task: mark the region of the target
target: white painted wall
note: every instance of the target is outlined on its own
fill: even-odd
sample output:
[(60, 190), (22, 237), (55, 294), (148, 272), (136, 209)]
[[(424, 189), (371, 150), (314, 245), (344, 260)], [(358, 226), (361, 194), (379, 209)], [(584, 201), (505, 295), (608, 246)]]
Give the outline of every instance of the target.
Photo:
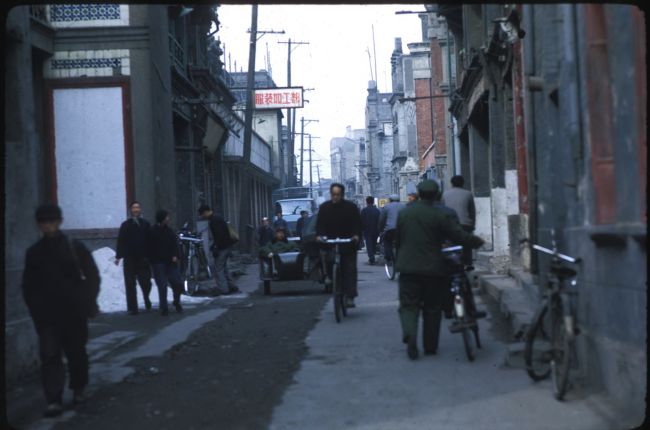
[(507, 199), (507, 215), (519, 215), (519, 196), (518, 185), (517, 170), (505, 170), (505, 176)]
[(491, 190), (492, 202), (492, 228), (493, 248), (494, 256), (500, 256), (509, 255), (509, 236), (507, 212), (508, 206), (508, 202), (506, 189), (502, 188), (495, 188)]
[(486, 243), (482, 249), (487, 251), (493, 249), (492, 226), (492, 220), (491, 197), (475, 197), (474, 199), (476, 210), (476, 227), (474, 233), (475, 234), (483, 239)]
[(99, 88), (71, 89), (54, 89), (53, 94), (55, 138), (55, 151), (58, 203), (61, 207), (65, 218), (63, 227), (69, 229), (118, 228), (125, 215), (126, 199), (125, 151), (122, 99), (122, 89), (118, 87)]

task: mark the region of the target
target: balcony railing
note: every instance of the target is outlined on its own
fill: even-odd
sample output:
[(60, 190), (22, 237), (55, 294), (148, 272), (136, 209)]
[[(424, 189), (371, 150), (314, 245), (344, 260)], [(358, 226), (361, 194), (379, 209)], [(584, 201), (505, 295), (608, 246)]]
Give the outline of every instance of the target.
[(182, 71), (185, 71), (186, 60), (185, 59), (185, 53), (183, 48), (177, 39), (171, 34), (169, 34), (169, 43), (170, 55), (173, 61), (173, 64)]
[(46, 25), (50, 25), (48, 18), (47, 9), (47, 5), (30, 5), (29, 8), (30, 17), (35, 20)]

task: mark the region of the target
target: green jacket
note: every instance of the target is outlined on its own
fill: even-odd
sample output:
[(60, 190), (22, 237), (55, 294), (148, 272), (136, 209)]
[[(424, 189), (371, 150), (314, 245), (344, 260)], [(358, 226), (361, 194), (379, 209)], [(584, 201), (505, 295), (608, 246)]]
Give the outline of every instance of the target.
[(293, 252), (300, 251), (299, 246), (295, 242), (281, 241), (272, 241), (260, 249), (259, 254), (262, 257), (267, 257), (269, 253), (279, 254), (287, 252)]
[(452, 216), (439, 206), (433, 205), (429, 202), (420, 200), (400, 212), (397, 220), (396, 242), (397, 252), (396, 271), (407, 274), (416, 274), (434, 276), (444, 276), (446, 272), (441, 251), (443, 242), (448, 241), (477, 248), (483, 244), (483, 240), (476, 236), (465, 232), (457, 221)]

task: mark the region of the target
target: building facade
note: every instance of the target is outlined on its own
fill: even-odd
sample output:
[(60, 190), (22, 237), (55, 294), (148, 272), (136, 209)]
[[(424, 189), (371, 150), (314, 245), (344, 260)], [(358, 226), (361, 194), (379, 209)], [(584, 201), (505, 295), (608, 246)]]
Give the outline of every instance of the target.
[(578, 269), (577, 313), (581, 334), (577, 339), (577, 375), (591, 386), (607, 390), (631, 415), (643, 420), (647, 364), (646, 342), (647, 298), (647, 208), (646, 191), (647, 167), (646, 112), (647, 100), (645, 22), (639, 8), (626, 5), (471, 5), (438, 5), (436, 13), (445, 18), (456, 45), (458, 87), (451, 106), (460, 145), (460, 172), (466, 176), (476, 197), (481, 234), (490, 241), (492, 268), (506, 268), (515, 275), (521, 268), (532, 276), (532, 285), (520, 284), (535, 303), (546, 283), (549, 260), (546, 256), (524, 252), (516, 245), (521, 238), (550, 247), (553, 234), (561, 251), (583, 259)]

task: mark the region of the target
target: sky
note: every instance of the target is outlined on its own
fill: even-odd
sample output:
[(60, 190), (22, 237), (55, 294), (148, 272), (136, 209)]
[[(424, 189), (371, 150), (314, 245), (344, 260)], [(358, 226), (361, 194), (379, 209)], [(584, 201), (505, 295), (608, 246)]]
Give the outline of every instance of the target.
[[(417, 14), (394, 14), (400, 10), (419, 11), (425, 10), (423, 4), (382, 5), (259, 5), (258, 10), (258, 31), (280, 31), (284, 30), (285, 34), (266, 34), (258, 38), (256, 54), (256, 70), (265, 69), (269, 57), (272, 76), (278, 87), (287, 86), (287, 44), (278, 44), (289, 40), (310, 44), (292, 46), (291, 63), (292, 85), (315, 89), (304, 93), (305, 107), (296, 111), (296, 132), (300, 132), (300, 118), (319, 120), (305, 125), (305, 131), (320, 139), (313, 139), (313, 181), (317, 180), (316, 164), (320, 164), (321, 178), (330, 178), (329, 144), (332, 138), (345, 136), (347, 125), (357, 130), (365, 127), (365, 106), (368, 84), (375, 67), (375, 48), (378, 85), (380, 92), (391, 92), (391, 59), (396, 37), (401, 37), (403, 52), (408, 53), (407, 43), (422, 42), (421, 22)], [(251, 17), (251, 5), (222, 5), (218, 10), (221, 27), (217, 35), (225, 47), (224, 63), (229, 71), (246, 71), (248, 63)], [(308, 155), (305, 151), (305, 176), (308, 180)], [(300, 152), (300, 136), (296, 136), (296, 155)], [(373, 49), (373, 25), (376, 44)]]

